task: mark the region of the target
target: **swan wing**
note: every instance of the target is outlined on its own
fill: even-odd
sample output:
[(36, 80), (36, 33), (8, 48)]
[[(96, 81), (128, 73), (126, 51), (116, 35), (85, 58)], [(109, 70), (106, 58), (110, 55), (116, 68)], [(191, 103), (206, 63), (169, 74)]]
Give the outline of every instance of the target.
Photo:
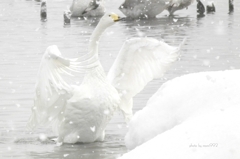
[(40, 67), (38, 73), (38, 77), (37, 82), (35, 88), (35, 92), (34, 105), (32, 108), (32, 114), (29, 121), (27, 126), (32, 129), (39, 125), (47, 125), (55, 121), (59, 120), (63, 114), (65, 105), (67, 101), (72, 95), (71, 93), (73, 89), (71, 85), (66, 82), (65, 76), (70, 77), (69, 79), (73, 78), (73, 72), (85, 72), (89, 68), (94, 67), (94, 60), (82, 60), (87, 58), (77, 59), (69, 59), (62, 57), (60, 52), (57, 47), (54, 45), (47, 48), (41, 61)]
[(127, 40), (124, 44), (119, 53), (118, 56), (110, 70), (108, 74), (108, 79), (112, 84), (116, 88), (120, 94), (121, 98), (120, 110), (125, 114), (126, 120), (130, 119), (132, 115), (132, 97), (141, 91), (147, 84), (147, 83), (156, 78), (161, 78), (171, 64), (178, 58), (178, 53), (181, 47), (173, 47), (161, 41), (151, 38), (132, 38), (134, 39)]

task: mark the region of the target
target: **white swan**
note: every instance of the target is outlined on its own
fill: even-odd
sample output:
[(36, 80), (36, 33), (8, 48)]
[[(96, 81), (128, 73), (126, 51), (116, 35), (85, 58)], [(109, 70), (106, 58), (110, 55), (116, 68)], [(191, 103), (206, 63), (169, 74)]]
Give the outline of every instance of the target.
[(105, 12), (105, 9), (103, 5), (103, 1), (101, 0), (73, 0), (72, 5), (70, 7), (71, 14), (73, 17), (86, 16), (103, 16)]
[[(122, 48), (107, 77), (98, 59), (98, 42), (102, 33), (108, 27), (114, 24), (114, 22), (119, 20), (118, 14), (111, 14), (105, 14), (100, 20), (91, 37), (89, 47), (89, 53), (84, 56), (77, 59), (69, 59), (62, 57), (60, 52), (56, 46), (49, 46), (44, 55), (41, 62), (37, 84), (34, 105), (32, 109), (32, 114), (27, 127), (34, 128), (39, 125), (46, 125), (51, 124), (58, 137), (57, 142), (62, 143), (91, 142), (104, 140), (105, 132), (105, 127), (116, 109), (120, 109), (128, 120), (132, 115), (132, 97), (140, 91), (150, 81), (155, 78), (161, 77), (167, 69), (177, 58), (180, 47), (172, 47), (165, 43), (151, 38), (134, 38), (126, 41)], [(69, 84), (62, 78), (62, 74), (70, 75), (71, 71), (87, 72), (80, 86), (73, 86)]]
[(150, 0), (146, 1), (140, 0), (125, 0), (125, 1), (119, 8), (120, 11), (128, 17), (136, 19), (137, 18), (153, 18), (157, 15), (164, 11), (164, 10), (168, 10), (169, 14), (171, 15), (176, 11), (185, 8), (186, 8), (195, 0)]

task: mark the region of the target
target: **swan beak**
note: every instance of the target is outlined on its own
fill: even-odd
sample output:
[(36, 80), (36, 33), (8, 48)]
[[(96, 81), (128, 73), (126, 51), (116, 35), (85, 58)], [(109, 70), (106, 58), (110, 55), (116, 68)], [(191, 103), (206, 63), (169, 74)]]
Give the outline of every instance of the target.
[(113, 13), (113, 14), (110, 15), (114, 22), (120, 21), (121, 19), (118, 15)]
[(114, 19), (114, 22), (117, 22), (121, 20), (121, 18), (119, 17), (116, 19)]

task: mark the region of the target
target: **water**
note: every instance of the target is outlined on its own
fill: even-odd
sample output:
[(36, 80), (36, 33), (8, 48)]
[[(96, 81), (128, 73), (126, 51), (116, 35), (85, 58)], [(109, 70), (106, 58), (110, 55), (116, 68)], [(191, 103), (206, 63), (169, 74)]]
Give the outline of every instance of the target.
[[(118, 112), (108, 126), (106, 132), (107, 136), (104, 142), (99, 142), (88, 144), (64, 145), (59, 147), (51, 143), (42, 143), (37, 140), (40, 133), (51, 135), (50, 129), (40, 128), (33, 132), (28, 131), (25, 127), (27, 121), (30, 115), (30, 108), (33, 104), (34, 85), (36, 80), (36, 76), (42, 55), (47, 46), (55, 44), (57, 45), (65, 57), (76, 57), (85, 54), (87, 50), (86, 44), (91, 34), (99, 19), (91, 19), (85, 20), (76, 18), (71, 20), (71, 26), (63, 26), (63, 11), (67, 5), (71, 5), (71, 0), (49, 0), (47, 4), (48, 8), (48, 20), (45, 22), (40, 21), (40, 3), (35, 1), (27, 0), (1, 0), (0, 5), (0, 31), (1, 35), (0, 40), (0, 52), (1, 56), (0, 61), (0, 158), (14, 158), (21, 159), (44, 158), (48, 159), (57, 158), (63, 158), (112, 159), (117, 157), (126, 152), (123, 139), (127, 129), (122, 116)], [(146, 88), (134, 98), (134, 112), (143, 108), (151, 95), (160, 87), (162, 83), (175, 77), (194, 72), (223, 70), (240, 68), (240, 9), (240, 2), (235, 1), (235, 10), (233, 14), (228, 14), (228, 0), (220, 0), (215, 3), (217, 13), (209, 14), (199, 19), (196, 14), (196, 2), (186, 10), (178, 11), (175, 17), (167, 17), (167, 12), (162, 13), (157, 19), (149, 20), (122, 21), (109, 28), (102, 37), (99, 50), (101, 62), (106, 72), (109, 70), (116, 56), (124, 41), (132, 37), (141, 36), (145, 36), (152, 37), (163, 40), (171, 45), (177, 45), (182, 41), (184, 37), (189, 37), (182, 49), (181, 57), (166, 74), (162, 79), (155, 80), (148, 84)], [(121, 2), (116, 0), (107, 0), (105, 5), (109, 11), (113, 11), (122, 15), (117, 9)], [(81, 78), (77, 78), (76, 83), (81, 82)]]

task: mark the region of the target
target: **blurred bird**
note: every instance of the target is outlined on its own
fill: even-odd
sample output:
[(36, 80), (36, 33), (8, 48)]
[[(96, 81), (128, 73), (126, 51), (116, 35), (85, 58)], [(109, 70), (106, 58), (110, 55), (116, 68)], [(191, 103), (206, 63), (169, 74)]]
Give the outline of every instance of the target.
[(229, 11), (230, 13), (234, 11), (234, 3), (233, 5), (234, 0), (229, 0)]
[(72, 23), (71, 22), (71, 12), (68, 8), (67, 10), (65, 10), (63, 15), (64, 19), (64, 25)]
[(73, 17), (88, 16), (103, 16), (105, 12), (105, 9), (103, 5), (103, 0), (73, 0), (71, 7), (70, 5), (70, 10)]
[(198, 11), (199, 15), (203, 15), (205, 12), (205, 8), (201, 1), (199, 0), (197, 0), (197, 13)]
[(216, 11), (215, 6), (213, 1), (211, 1), (207, 3), (207, 8), (206, 6), (207, 10), (207, 13), (215, 12)]
[(188, 7), (193, 1), (194, 0), (150, 0), (146, 1), (140, 0), (125, 0), (123, 4), (119, 7), (119, 10), (128, 17), (135, 19), (140, 18), (153, 18), (165, 10), (167, 10), (171, 16), (175, 11), (183, 9)]
[(184, 8), (188, 9), (188, 6), (192, 4), (194, 0), (171, 0), (170, 2), (170, 6), (168, 6), (167, 10), (168, 10), (170, 15), (173, 15), (174, 12), (178, 10), (184, 9)]
[(41, 3), (41, 7), (40, 12), (41, 20), (45, 21), (47, 18), (47, 9), (46, 0), (43, 0)]

